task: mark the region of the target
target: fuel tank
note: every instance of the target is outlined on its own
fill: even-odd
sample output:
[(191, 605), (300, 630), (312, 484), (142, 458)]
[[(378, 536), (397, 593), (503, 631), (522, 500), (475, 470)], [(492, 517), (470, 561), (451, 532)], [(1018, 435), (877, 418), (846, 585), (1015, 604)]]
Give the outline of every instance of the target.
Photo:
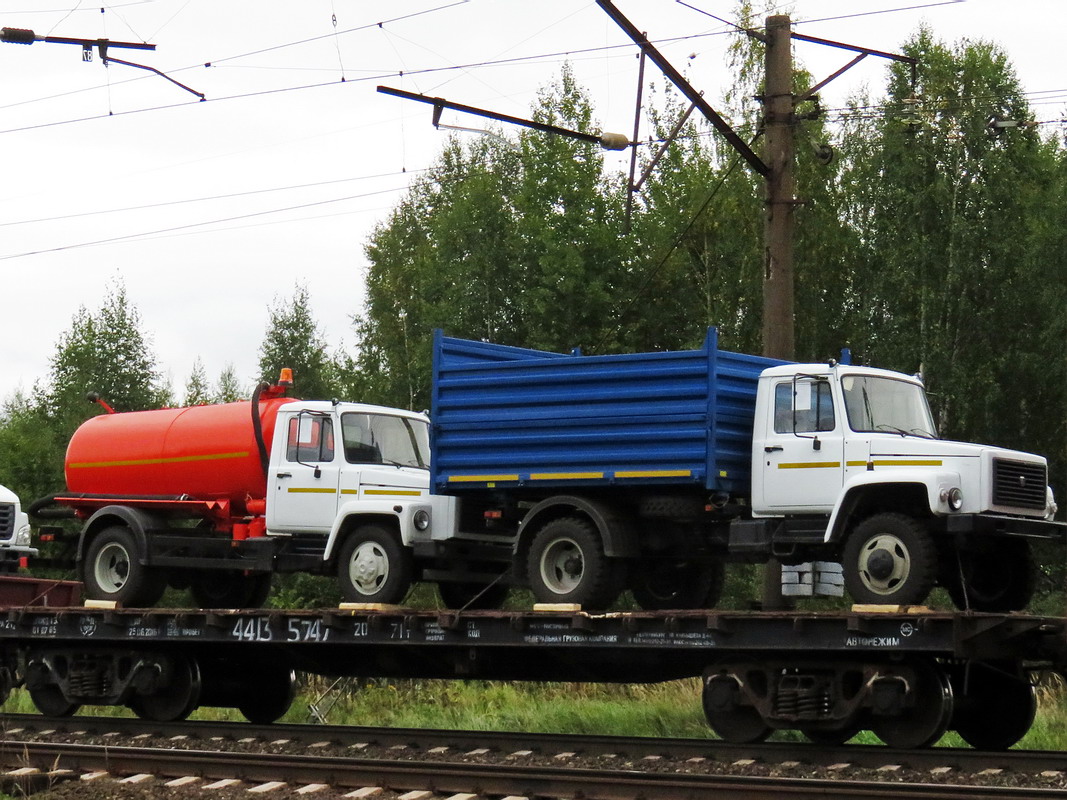
[[(87, 421), (76, 430), (68, 445), (65, 462), (66, 484), (69, 492), (127, 496), (186, 496), (201, 500), (228, 499), (240, 509), (248, 498), (264, 498), (267, 484), (254, 431), (251, 401), (233, 403), (99, 415)], [(269, 450), (279, 408), (294, 398), (269, 397), (258, 402), (264, 442)]]

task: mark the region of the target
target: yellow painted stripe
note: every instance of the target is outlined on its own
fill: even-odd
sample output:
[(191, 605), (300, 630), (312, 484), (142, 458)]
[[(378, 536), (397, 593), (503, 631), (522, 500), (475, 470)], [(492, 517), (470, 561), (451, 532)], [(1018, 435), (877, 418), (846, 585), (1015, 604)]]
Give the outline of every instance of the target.
[(449, 482), (483, 482), (506, 481), (519, 481), (519, 475), (515, 474), (511, 475), (503, 474), (498, 475), (477, 475), (449, 476)]
[(141, 466), (166, 464), (200, 462), (218, 460), (235, 459), (249, 457), (249, 452), (239, 452), (208, 454), (163, 458), (120, 461), (98, 462), (77, 462), (68, 464), (68, 468), (99, 468), (129, 466)]
[(375, 489), (364, 489), (364, 495), (383, 496), (421, 496), (421, 492), (417, 490), (397, 490)]
[(340, 493), (343, 495), (358, 495), (358, 489), (342, 489)]
[(688, 477), (692, 475), (692, 470), (650, 470), (646, 471), (618, 471), (614, 473), (615, 477), (620, 478), (645, 478), (668, 477)]
[[(880, 459), (873, 462), (874, 466), (942, 466), (944, 462), (940, 459)], [(854, 467), (865, 467), (869, 463), (866, 461), (848, 461), (845, 466)]]
[(778, 469), (812, 469), (839, 468), (842, 464), (833, 460), (828, 462), (787, 462), (778, 464)]
[(604, 477), (604, 472), (577, 472), (573, 473), (531, 473), (530, 480), (557, 480), (580, 479), (600, 479)]
[(311, 488), (293, 487), (287, 489), (288, 493), (313, 494), (335, 494), (337, 490), (330, 488)]

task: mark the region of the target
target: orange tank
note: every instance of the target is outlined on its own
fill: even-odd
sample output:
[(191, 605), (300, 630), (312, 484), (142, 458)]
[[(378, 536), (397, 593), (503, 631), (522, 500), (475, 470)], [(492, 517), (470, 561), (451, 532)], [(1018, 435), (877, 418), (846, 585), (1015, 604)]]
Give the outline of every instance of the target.
[[(66, 450), (65, 471), (68, 492), (129, 497), (186, 495), (197, 500), (229, 500), (240, 510), (248, 499), (264, 499), (266, 482), (253, 425), (251, 403), (245, 402), (100, 415), (89, 420), (76, 430)], [(258, 402), (264, 442), (269, 450), (279, 407), (293, 398), (269, 397)]]

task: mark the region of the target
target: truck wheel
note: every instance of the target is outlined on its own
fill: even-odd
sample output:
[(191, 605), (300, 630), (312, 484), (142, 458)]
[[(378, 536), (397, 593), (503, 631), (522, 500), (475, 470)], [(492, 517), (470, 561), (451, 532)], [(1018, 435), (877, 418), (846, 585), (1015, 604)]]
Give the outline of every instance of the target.
[(527, 574), (531, 589), (537, 601), (545, 603), (576, 603), (590, 609), (605, 609), (617, 598), (619, 587), (615, 578), (616, 564), (604, 554), (599, 535), (589, 521), (575, 517), (565, 517), (548, 522), (536, 535), (531, 544), (527, 559)]
[(711, 564), (687, 561), (650, 559), (646, 562), (630, 565), (631, 590), (637, 603), (646, 610), (686, 609), (712, 608), (718, 601), (721, 595), (725, 572), (723, 564), (719, 562)]
[(846, 587), (854, 600), (859, 603), (899, 605), (922, 603), (935, 585), (937, 573), (937, 552), (929, 533), (919, 520), (900, 513), (878, 513), (860, 522), (845, 540), (843, 556), (844, 576)]
[(490, 585), (473, 583), (441, 582), (438, 586), (438, 592), (445, 607), (449, 609), (488, 610), (496, 610), (502, 607), (507, 597), (510, 588), (507, 584), (499, 583)]
[(86, 597), (90, 599), (115, 601), (123, 607), (148, 607), (158, 601), (166, 587), (166, 582), (139, 562), (139, 554), (135, 537), (127, 527), (113, 526), (104, 529), (93, 538), (86, 552), (81, 568)]
[(391, 604), (400, 602), (406, 595), (412, 583), (414, 570), (412, 557), (409, 551), (400, 544), (392, 533), (378, 525), (366, 525), (351, 533), (345, 540), (338, 557), (338, 579), (343, 596), (350, 602), (377, 603)]
[(958, 554), (959, 562), (945, 564), (946, 578), (944, 582), (956, 608), (995, 613), (1017, 611), (1025, 608), (1034, 593), (1036, 582), (1036, 567), (1027, 541), (996, 541), (983, 547), (961, 550)]

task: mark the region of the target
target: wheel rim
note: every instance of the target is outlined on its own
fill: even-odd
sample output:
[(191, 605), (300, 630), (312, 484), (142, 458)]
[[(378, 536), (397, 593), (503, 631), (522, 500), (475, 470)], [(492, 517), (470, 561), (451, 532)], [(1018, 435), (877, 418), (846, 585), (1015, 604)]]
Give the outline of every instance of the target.
[(112, 594), (121, 591), (128, 581), (131, 567), (130, 557), (125, 547), (116, 542), (110, 542), (103, 546), (97, 555), (94, 566), (94, 577), (99, 588), (105, 592)]
[(354, 550), (350, 564), (350, 577), (352, 586), (360, 593), (366, 595), (372, 595), (378, 592), (386, 582), (389, 576), (389, 559), (383, 547), (375, 542), (366, 541), (359, 544)]
[(542, 582), (548, 589), (557, 594), (567, 594), (574, 590), (581, 584), (584, 571), (584, 560), (582, 551), (576, 540), (569, 538), (559, 538), (551, 542), (543, 551), (540, 561), (540, 570)]
[(858, 574), (864, 587), (871, 592), (880, 595), (892, 595), (906, 583), (911, 571), (912, 565), (911, 557), (907, 547), (901, 539), (893, 534), (883, 533), (871, 537), (864, 545), (860, 552), (857, 567)]

